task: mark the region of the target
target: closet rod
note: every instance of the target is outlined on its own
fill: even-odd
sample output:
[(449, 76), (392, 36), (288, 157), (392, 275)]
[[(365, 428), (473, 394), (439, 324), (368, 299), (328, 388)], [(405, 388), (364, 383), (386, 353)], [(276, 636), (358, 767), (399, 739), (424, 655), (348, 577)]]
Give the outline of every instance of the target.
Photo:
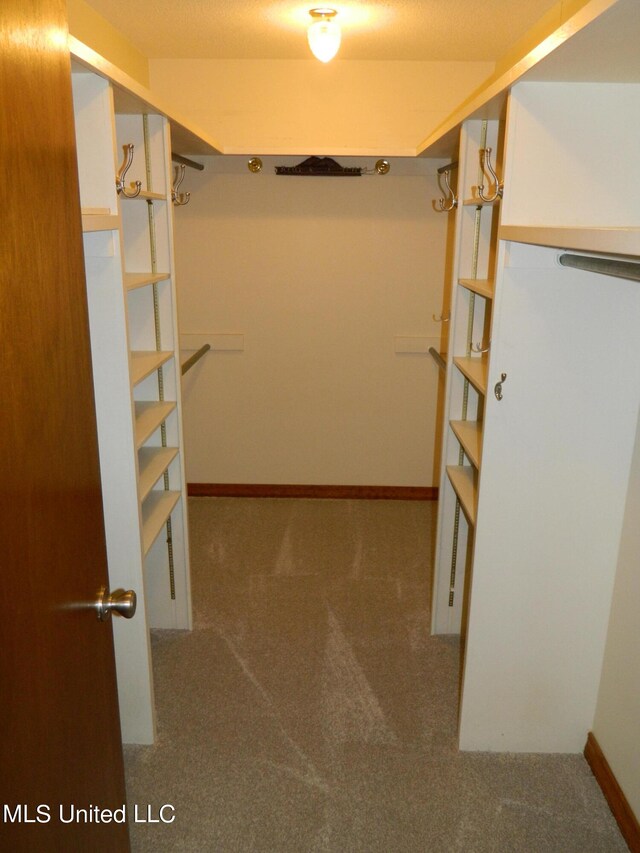
[(450, 171), (458, 166), (458, 161), (457, 161), (450, 163), (441, 167), (437, 169), (437, 173), (439, 174), (443, 174), (448, 171)]
[(201, 359), (211, 348), (211, 344), (205, 344), (198, 350), (188, 359), (184, 363), (181, 368), (182, 376)]
[(174, 152), (172, 152), (171, 157), (173, 162), (187, 166), (187, 167), (201, 171), (205, 168), (203, 164), (198, 163)]
[(434, 347), (429, 347), (429, 353), (432, 357), (438, 366), (441, 370), (446, 371), (446, 363), (443, 357)]
[(640, 263), (577, 255), (566, 253), (559, 256), (559, 263), (564, 266), (632, 280), (640, 281)]

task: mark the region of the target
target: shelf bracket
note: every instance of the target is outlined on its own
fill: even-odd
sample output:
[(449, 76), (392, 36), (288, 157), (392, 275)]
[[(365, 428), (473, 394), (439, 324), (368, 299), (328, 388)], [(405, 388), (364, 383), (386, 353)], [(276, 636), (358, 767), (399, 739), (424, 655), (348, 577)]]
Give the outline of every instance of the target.
[(171, 158), (174, 163), (177, 163), (196, 170), (201, 171), (205, 169), (204, 165), (190, 159), (174, 152), (171, 153)]

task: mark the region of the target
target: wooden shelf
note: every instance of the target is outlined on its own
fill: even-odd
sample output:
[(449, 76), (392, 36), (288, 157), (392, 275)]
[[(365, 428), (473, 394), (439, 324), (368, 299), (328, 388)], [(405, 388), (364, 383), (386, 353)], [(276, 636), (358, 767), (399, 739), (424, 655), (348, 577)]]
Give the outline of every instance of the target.
[(131, 369), (131, 382), (134, 386), (175, 356), (172, 351), (133, 351), (130, 353)]
[(464, 279), (459, 279), (459, 285), (487, 299), (493, 299), (495, 284), (494, 280), (472, 279), (462, 278)]
[(156, 539), (181, 496), (179, 491), (156, 490), (150, 493), (142, 505), (142, 515), (143, 527), (142, 531), (143, 547), (143, 555), (147, 554)]
[(466, 357), (457, 357), (453, 359), (454, 364), (471, 383), (478, 392), (484, 395), (486, 395), (488, 367), (486, 359)]
[(155, 200), (164, 201), (168, 200), (166, 194), (158, 193), (146, 190), (142, 190), (139, 194), (133, 198), (120, 194), (120, 199), (129, 202), (139, 200), (150, 201)]
[(106, 209), (102, 212), (97, 212), (93, 209), (82, 209), (82, 227), (83, 233), (89, 233), (103, 231), (117, 230), (119, 226), (120, 220), (119, 216), (111, 213)]
[(166, 402), (144, 401), (146, 402), (135, 402), (135, 433), (136, 449), (140, 448), (176, 408), (176, 401)]
[(164, 473), (170, 464), (176, 457), (178, 453), (178, 447), (146, 447), (139, 450), (139, 501), (144, 501), (156, 483)]
[(484, 201), (478, 197), (479, 198), (471, 198), (463, 200), (463, 205), (466, 206), (480, 207), (489, 206), (495, 206), (499, 204), (501, 200), (500, 196), (490, 201)]
[(482, 452), (482, 422), (472, 421), (457, 421), (450, 421), (451, 428), (458, 439), (466, 455), (476, 469), (479, 470)]
[(104, 77), (112, 82), (116, 113), (151, 114), (158, 114), (166, 116), (171, 126), (171, 137), (174, 149), (185, 155), (209, 155), (222, 153), (222, 146), (182, 116), (177, 115), (173, 107), (158, 99), (155, 93), (142, 86), (119, 68), (71, 35), (69, 45), (74, 70), (90, 70)]
[(475, 527), (477, 506), (477, 480), (475, 469), (469, 466), (446, 466), (446, 472), (470, 526)]
[(158, 274), (148, 273), (124, 273), (124, 284), (127, 291), (154, 284), (166, 280), (170, 277), (170, 273), (162, 273)]
[(590, 252), (633, 255), (640, 255), (640, 227), (557, 227), (504, 225), (499, 228), (498, 239), (564, 249), (573, 249)]

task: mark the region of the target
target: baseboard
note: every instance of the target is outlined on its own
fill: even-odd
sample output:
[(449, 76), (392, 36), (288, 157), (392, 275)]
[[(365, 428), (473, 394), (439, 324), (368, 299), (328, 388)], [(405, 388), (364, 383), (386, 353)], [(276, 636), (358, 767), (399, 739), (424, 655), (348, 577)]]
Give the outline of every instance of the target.
[(587, 738), (584, 755), (606, 799), (631, 852), (632, 853), (640, 853), (640, 825), (598, 743), (591, 731)]
[(276, 498), (367, 499), (432, 501), (438, 499), (438, 489), (434, 487), (364, 486), (255, 484), (188, 483), (188, 496)]

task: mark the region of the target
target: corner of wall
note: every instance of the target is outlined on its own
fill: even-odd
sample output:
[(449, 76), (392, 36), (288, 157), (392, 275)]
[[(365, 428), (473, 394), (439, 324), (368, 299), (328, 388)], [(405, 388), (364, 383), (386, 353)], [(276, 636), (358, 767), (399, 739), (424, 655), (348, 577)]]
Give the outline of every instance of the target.
[(640, 718), (640, 640), (637, 624), (638, 606), (640, 602), (640, 532), (637, 521), (640, 510), (640, 419), (629, 481), (624, 524), (622, 531), (617, 571), (597, 704), (593, 726), (593, 732), (619, 785), (636, 817), (640, 816), (640, 778), (638, 774), (640, 763), (640, 746), (638, 722)]
[(145, 87), (149, 88), (149, 63), (147, 57), (138, 50), (123, 34), (93, 9), (83, 0), (67, 0), (69, 30), (72, 35), (125, 72)]

